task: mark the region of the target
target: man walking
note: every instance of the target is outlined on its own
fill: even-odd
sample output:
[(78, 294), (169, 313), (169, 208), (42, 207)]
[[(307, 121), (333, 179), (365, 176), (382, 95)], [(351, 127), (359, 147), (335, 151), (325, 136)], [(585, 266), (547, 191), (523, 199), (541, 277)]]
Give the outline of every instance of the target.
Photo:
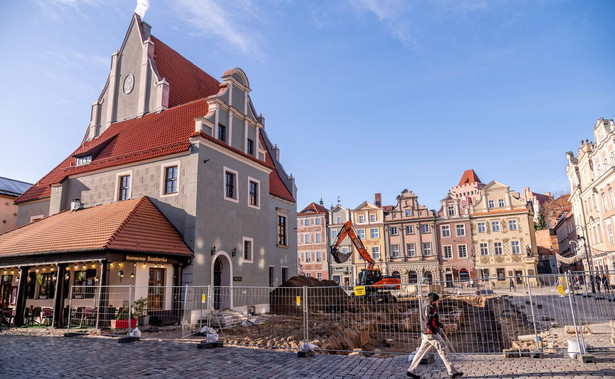
[(421, 360), (429, 351), (432, 347), (435, 348), (445, 365), (447, 371), (451, 378), (458, 378), (464, 375), (451, 364), (448, 348), (439, 334), (444, 331), (444, 325), (440, 323), (438, 313), (439, 295), (435, 293), (429, 293), (427, 296), (429, 303), (424, 310), (426, 333), (422, 335), (422, 342), (406, 374), (410, 377), (415, 378), (420, 378), (415, 372)]
[(515, 293), (516, 291), (516, 287), (512, 278), (510, 278), (509, 281), (509, 292), (512, 292), (514, 290)]

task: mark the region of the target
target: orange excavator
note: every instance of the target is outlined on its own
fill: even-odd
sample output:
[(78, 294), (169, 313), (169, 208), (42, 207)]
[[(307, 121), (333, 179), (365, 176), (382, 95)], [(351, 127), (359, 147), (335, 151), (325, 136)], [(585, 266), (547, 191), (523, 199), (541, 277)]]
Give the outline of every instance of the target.
[(351, 221), (349, 220), (343, 226), (339, 233), (336, 242), (330, 247), (330, 251), (336, 263), (343, 263), (347, 261), (351, 255), (343, 253), (339, 251), (339, 246), (348, 235), (361, 256), (367, 263), (367, 267), (359, 273), (359, 285), (366, 286), (367, 294), (368, 298), (374, 299), (380, 301), (397, 301), (396, 297), (391, 294), (390, 290), (399, 290), (401, 286), (399, 277), (383, 276), (379, 267), (375, 267), (375, 262), (368, 252), (355, 230)]

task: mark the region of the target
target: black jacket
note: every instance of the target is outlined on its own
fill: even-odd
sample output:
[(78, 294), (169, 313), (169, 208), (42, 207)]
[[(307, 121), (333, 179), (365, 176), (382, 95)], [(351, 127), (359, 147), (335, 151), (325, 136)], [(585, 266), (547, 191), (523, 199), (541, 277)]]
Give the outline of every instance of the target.
[(437, 307), (432, 304), (430, 304), (425, 307), (425, 325), (427, 329), (427, 334), (438, 334), (439, 330), (445, 326), (439, 321), (438, 311)]

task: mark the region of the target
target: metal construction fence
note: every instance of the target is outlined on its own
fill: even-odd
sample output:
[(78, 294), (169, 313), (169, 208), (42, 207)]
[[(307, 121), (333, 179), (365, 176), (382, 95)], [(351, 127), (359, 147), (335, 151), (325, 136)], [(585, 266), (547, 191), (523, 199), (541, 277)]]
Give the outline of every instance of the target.
[[(389, 353), (409, 353), (420, 344), (426, 293), (437, 292), (440, 296), (440, 319), (445, 327), (451, 350), (461, 353), (490, 353), (539, 351), (545, 354), (567, 351), (571, 344), (577, 344), (580, 353), (598, 353), (615, 349), (615, 294), (610, 283), (587, 273), (568, 273), (556, 275), (503, 277), (475, 282), (424, 282), (392, 290), (366, 288), (366, 294), (339, 287), (316, 287), (305, 285), (290, 287), (241, 287), (185, 286), (179, 287), (99, 286), (86, 293), (70, 290), (67, 329), (97, 328), (103, 333), (130, 333), (136, 326), (144, 333), (163, 339), (199, 340), (212, 338), (219, 339), (230, 345), (278, 349), (304, 349), (308, 343), (317, 351), (343, 354), (355, 351)], [(308, 285), (315, 281), (303, 280)]]

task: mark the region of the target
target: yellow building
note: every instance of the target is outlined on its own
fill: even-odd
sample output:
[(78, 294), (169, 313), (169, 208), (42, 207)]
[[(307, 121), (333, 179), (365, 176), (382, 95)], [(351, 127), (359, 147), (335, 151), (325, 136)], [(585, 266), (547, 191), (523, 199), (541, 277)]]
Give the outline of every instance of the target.
[[(365, 246), (367, 251), (375, 262), (375, 266), (381, 268), (384, 273), (385, 242), (383, 230), (384, 226), (384, 216), (383, 209), (367, 201), (366, 201), (351, 211), (351, 218), (357, 234)], [(357, 275), (367, 266), (367, 261), (363, 260), (356, 248), (353, 247), (353, 261), (354, 270)], [(357, 280), (357, 276), (353, 279)]]
[[(478, 279), (482, 281), (488, 281), (493, 285), (501, 287), (509, 285), (509, 278), (525, 275), (536, 275), (537, 253), (533, 220), (533, 212), (523, 201), (518, 199), (518, 194), (514, 192), (507, 186), (496, 181), (492, 181), (482, 189), (482, 196), (476, 204), (471, 205), (471, 223), (475, 262)], [(518, 278), (514, 282), (522, 284)]]

